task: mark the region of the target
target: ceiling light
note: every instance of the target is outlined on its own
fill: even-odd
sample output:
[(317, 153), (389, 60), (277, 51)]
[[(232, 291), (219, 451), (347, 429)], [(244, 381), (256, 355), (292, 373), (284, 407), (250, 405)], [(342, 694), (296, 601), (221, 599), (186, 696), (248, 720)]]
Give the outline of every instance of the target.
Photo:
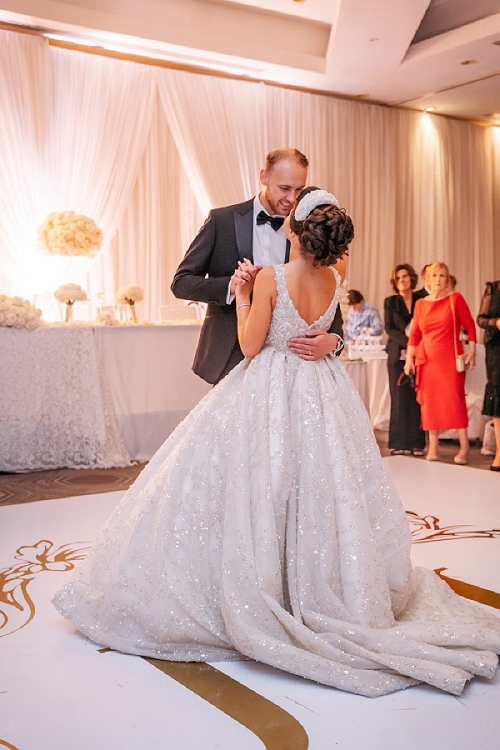
[(425, 110), (425, 111), (430, 112), (432, 112), (436, 110), (436, 107), (430, 106), (432, 107), (427, 107)]
[(476, 64), (477, 62), (477, 60), (464, 60), (466, 61), (461, 61), (460, 65), (469, 65)]

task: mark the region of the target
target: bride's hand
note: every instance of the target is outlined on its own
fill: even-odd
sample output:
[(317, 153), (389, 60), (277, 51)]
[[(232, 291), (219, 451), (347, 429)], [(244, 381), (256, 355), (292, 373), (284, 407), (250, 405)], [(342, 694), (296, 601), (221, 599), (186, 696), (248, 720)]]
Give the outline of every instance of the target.
[(257, 275), (262, 268), (262, 266), (258, 266), (251, 263), (248, 259), (244, 258), (243, 262), (241, 261), (238, 262), (238, 267), (231, 278), (231, 286), (230, 288), (231, 294), (237, 294), (238, 287), (240, 287), (239, 292), (242, 291), (241, 287), (246, 285), (245, 293), (250, 294), (253, 289), (254, 282)]

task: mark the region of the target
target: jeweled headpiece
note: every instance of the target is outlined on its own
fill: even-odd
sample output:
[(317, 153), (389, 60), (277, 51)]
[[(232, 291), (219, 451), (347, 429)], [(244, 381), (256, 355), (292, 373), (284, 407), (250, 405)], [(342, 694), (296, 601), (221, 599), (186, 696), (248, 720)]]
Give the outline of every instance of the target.
[(315, 190), (305, 195), (300, 201), (294, 213), (295, 220), (302, 221), (310, 214), (315, 207), (322, 205), (334, 205), (340, 208), (340, 204), (334, 195), (324, 190)]

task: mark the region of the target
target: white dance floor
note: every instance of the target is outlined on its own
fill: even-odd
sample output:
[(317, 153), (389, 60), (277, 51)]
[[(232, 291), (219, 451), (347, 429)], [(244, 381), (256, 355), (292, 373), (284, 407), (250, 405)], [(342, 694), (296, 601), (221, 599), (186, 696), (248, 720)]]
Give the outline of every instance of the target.
[[(73, 629), (52, 609), (51, 599), (123, 493), (119, 492), (54, 500), (0, 508), (0, 637), (0, 702), (0, 746), (20, 750), (217, 750), (384, 750), (496, 750), (500, 745), (500, 670), (492, 682), (475, 678), (458, 699), (428, 686), (418, 686), (385, 697), (370, 699), (347, 694), (252, 662), (222, 663), (200, 668), (149, 662), (142, 658), (102, 650)], [(437, 569), (465, 596), (493, 605), (500, 617), (500, 476), (490, 472), (395, 456), (385, 460), (410, 516), (414, 536), (413, 563)]]

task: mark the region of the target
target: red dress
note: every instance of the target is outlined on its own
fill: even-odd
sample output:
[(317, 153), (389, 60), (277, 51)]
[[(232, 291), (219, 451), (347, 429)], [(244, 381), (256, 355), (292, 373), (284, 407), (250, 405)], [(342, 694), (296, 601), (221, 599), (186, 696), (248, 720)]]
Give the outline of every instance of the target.
[[(465, 372), (457, 372), (454, 339), (457, 343), (457, 353), (464, 353), (459, 337), (460, 328), (465, 328), (469, 341), (476, 341), (475, 325), (468, 307), (462, 295), (456, 292), (451, 295), (435, 301), (429, 301), (425, 298), (418, 300), (415, 306), (411, 333), (407, 344), (415, 347), (416, 384), (417, 400), (421, 406), (421, 425), (424, 430), (441, 430), (465, 428), (469, 425), (465, 397)], [(453, 331), (453, 318), (450, 298), (453, 297), (456, 325)]]

